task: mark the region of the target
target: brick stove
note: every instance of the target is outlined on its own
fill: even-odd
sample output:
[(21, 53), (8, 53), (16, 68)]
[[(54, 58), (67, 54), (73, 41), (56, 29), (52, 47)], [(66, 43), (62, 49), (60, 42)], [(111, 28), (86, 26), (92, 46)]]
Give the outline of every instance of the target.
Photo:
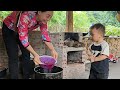
[(57, 66), (59, 66), (63, 68), (63, 79), (79, 79), (81, 75), (85, 70), (85, 66), (84, 61), (85, 61), (84, 56), (85, 58), (84, 53), (84, 48), (81, 44), (81, 46), (73, 47), (75, 45), (71, 43), (68, 42), (68, 45), (70, 46), (68, 46), (65, 44), (67, 39), (70, 39), (70, 42), (76, 41), (81, 42), (82, 42), (82, 33), (67, 33), (63, 32), (61, 33), (52, 33), (50, 34), (53, 44), (59, 55), (58, 60)]

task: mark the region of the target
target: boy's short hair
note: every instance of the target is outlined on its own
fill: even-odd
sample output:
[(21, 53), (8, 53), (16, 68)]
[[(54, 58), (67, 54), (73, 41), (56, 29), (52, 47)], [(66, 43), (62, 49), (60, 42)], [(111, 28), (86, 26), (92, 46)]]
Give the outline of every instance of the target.
[(105, 33), (105, 26), (100, 23), (97, 23), (93, 25), (90, 27), (90, 34), (92, 34), (91, 30), (95, 29), (99, 30), (102, 34), (104, 37)]

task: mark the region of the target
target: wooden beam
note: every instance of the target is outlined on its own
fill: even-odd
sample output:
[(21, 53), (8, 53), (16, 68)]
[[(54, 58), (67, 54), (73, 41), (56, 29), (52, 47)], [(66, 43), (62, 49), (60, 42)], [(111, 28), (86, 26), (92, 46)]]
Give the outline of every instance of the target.
[(73, 32), (73, 11), (67, 11), (66, 14), (66, 32)]

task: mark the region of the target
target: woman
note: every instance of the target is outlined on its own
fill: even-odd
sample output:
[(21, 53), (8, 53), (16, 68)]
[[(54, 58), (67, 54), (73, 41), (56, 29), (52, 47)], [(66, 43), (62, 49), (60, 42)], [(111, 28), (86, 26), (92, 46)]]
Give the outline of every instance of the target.
[[(20, 13), (18, 18), (16, 18), (18, 14), (18, 11), (13, 11), (9, 16), (5, 18), (3, 22), (2, 33), (6, 48), (8, 56), (9, 61), (8, 62), (10, 77), (12, 79), (18, 79), (18, 46), (18, 44), (20, 48), (22, 53), (23, 63), (23, 69), (24, 79), (28, 79), (30, 75), (30, 53), (34, 56), (34, 60), (33, 60), (36, 65), (40, 64), (39, 56), (34, 50), (30, 44), (28, 40), (28, 33), (29, 31), (37, 28), (37, 27), (41, 27), (40, 28), (42, 35), (42, 39), (47, 46), (50, 50), (52, 55), (56, 60), (58, 56), (58, 55), (53, 46), (51, 42), (50, 38), (48, 34), (47, 27), (47, 23), (51, 18), (53, 15), (53, 11), (24, 11)], [(15, 27), (17, 21), (17, 29), (15, 29), (16, 25)]]

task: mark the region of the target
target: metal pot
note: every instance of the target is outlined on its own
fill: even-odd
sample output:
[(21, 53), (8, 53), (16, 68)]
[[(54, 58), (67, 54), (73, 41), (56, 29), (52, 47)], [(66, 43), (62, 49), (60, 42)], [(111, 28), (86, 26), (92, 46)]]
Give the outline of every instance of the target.
[(62, 79), (63, 77), (63, 69), (59, 67), (55, 66), (52, 68), (51, 72), (43, 72), (45, 71), (42, 67), (38, 66), (34, 68), (35, 74), (35, 79)]

